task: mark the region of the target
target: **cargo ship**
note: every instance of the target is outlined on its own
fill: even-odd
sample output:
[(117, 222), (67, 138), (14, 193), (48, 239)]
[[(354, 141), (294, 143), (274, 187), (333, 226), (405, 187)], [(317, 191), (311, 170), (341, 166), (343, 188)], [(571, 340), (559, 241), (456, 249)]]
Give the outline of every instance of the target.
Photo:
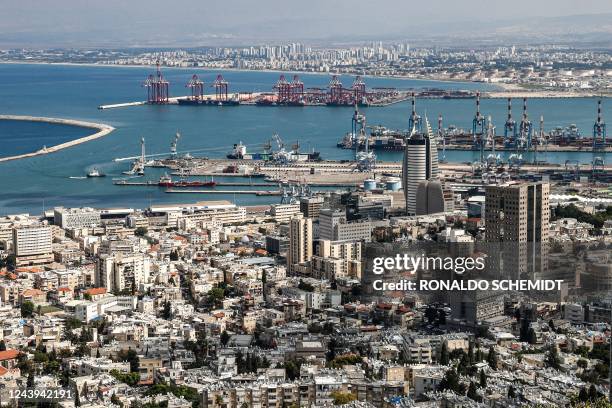
[(163, 187), (215, 187), (217, 183), (213, 180), (207, 181), (189, 181), (182, 179), (178, 181), (174, 181), (171, 177), (166, 174), (161, 176), (157, 184), (158, 186)]
[(178, 105), (197, 105), (202, 106), (200, 105), (215, 106), (235, 106), (240, 105), (240, 101), (236, 98), (232, 98), (227, 100), (217, 100), (208, 98), (206, 99), (202, 99), (194, 98), (196, 99), (188, 98), (183, 99), (177, 99)]

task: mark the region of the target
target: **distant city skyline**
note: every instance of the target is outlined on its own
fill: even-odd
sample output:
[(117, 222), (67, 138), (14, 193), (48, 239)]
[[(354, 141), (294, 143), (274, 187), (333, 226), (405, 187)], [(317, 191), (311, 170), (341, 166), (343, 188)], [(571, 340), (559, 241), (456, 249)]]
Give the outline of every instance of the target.
[[(184, 0), (177, 6), (159, 0), (126, 2), (115, 0), (91, 3), (74, 0), (56, 0), (52, 6), (37, 0), (25, 0), (15, 3), (3, 4), (3, 11), (0, 17), (0, 47), (132, 47), (238, 45), (284, 40), (334, 41), (339, 42), (406, 38), (423, 39), (474, 39), (490, 37), (545, 40), (595, 41), (609, 46), (612, 41), (612, 3), (605, 0), (576, 1), (572, 0), (531, 2), (526, 0), (518, 0), (507, 6), (495, 7), (483, 0), (464, 0), (460, 2), (437, 0), (421, 3), (392, 0), (381, 0), (374, 4), (360, 0), (339, 0), (332, 2), (317, 0), (301, 3), (282, 3), (275, 0), (265, 0), (255, 3), (245, 0), (237, 0), (222, 3)], [(44, 13), (36, 12), (44, 7)]]

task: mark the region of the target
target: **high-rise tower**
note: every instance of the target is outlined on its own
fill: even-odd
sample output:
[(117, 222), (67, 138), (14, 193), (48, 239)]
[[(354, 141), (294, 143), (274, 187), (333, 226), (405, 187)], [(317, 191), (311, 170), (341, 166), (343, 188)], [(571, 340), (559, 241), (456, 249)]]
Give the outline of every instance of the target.
[(411, 135), (406, 141), (402, 169), (402, 184), (404, 191), (406, 210), (406, 214), (411, 215), (416, 214), (416, 207), (418, 186), (421, 181), (433, 179), (438, 177), (438, 157), (436, 141), (427, 118), (425, 118), (426, 126), (426, 133), (417, 133), (416, 128), (413, 127)]

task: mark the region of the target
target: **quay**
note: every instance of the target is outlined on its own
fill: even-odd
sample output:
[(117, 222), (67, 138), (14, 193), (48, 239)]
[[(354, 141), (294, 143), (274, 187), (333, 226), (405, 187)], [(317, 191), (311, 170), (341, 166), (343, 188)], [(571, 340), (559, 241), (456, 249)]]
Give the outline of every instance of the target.
[(200, 190), (188, 189), (169, 189), (164, 192), (169, 193), (200, 194), (247, 194), (259, 196), (279, 196), (283, 194), (280, 190), (208, 190), (204, 189)]
[(75, 146), (110, 134), (115, 128), (109, 125), (91, 122), (68, 119), (43, 117), (12, 115), (0, 115), (0, 120), (12, 120), (50, 123), (74, 126), (85, 128), (90, 128), (98, 131), (94, 134), (70, 141), (65, 142), (54, 146), (46, 147), (34, 152), (0, 158), (0, 162), (22, 159), (56, 152), (60, 150)]

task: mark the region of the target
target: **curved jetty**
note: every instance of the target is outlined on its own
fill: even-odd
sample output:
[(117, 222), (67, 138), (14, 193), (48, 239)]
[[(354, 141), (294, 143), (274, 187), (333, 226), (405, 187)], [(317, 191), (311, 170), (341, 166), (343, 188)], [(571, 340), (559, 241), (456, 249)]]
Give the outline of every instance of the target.
[(91, 135), (59, 144), (54, 146), (46, 147), (34, 152), (6, 157), (0, 157), (0, 162), (27, 158), (51, 153), (93, 140), (107, 135), (112, 132), (115, 128), (109, 125), (97, 123), (69, 119), (42, 117), (11, 115), (0, 115), (0, 120), (14, 120), (51, 123), (75, 126), (86, 128), (96, 129), (98, 131)]

